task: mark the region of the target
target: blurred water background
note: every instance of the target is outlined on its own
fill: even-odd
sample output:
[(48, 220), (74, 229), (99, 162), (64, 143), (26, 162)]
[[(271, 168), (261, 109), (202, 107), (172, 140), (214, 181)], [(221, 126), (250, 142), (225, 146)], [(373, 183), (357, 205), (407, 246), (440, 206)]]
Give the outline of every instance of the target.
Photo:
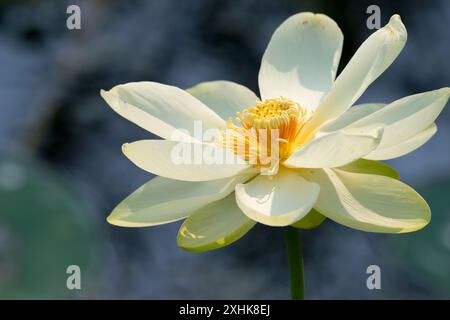
[[(450, 1), (289, 1), (285, 0), (201, 1), (115, 1), (111, 0), (67, 1), (2, 1), (0, 8), (0, 298), (200, 298), (209, 299), (232, 298), (288, 298), (289, 291), (286, 255), (282, 230), (259, 225), (234, 245), (214, 252), (194, 254), (184, 252), (176, 246), (177, 223), (152, 228), (128, 229), (108, 225), (104, 219), (117, 203), (152, 176), (136, 167), (123, 156), (120, 149), (122, 143), (153, 136), (114, 113), (99, 96), (99, 90), (132, 81), (151, 80), (186, 88), (203, 81), (224, 79), (242, 83), (257, 92), (257, 75), (261, 57), (274, 29), (289, 16), (300, 11), (322, 12), (336, 20), (343, 31), (345, 38), (340, 70), (371, 31), (366, 28), (366, 7), (371, 4), (379, 4), (383, 25), (395, 13), (400, 13), (409, 33), (408, 43), (399, 58), (367, 91), (360, 102), (389, 102), (401, 97), (450, 85)], [(327, 220), (319, 229), (303, 232), (306, 269), (306, 291), (309, 298), (371, 299), (390, 298), (450, 298), (450, 111), (448, 105), (437, 122), (439, 130), (429, 143), (413, 154), (391, 161), (401, 174), (403, 181), (414, 186), (429, 202), (434, 214), (430, 225), (420, 232), (404, 235), (369, 234), (349, 229)], [(72, 264), (80, 265), (82, 272), (82, 290), (69, 291), (66, 287), (66, 267)], [(372, 264), (380, 265), (382, 274), (382, 290), (368, 290), (366, 286), (366, 267)], [(81, 9), (81, 30), (70, 31), (66, 27), (66, 7), (77, 3)]]

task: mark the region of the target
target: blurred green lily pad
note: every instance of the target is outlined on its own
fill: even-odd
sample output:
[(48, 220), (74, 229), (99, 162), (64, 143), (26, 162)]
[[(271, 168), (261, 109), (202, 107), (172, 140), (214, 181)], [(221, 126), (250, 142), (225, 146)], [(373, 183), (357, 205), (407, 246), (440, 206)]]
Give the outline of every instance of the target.
[[(39, 164), (26, 162), (0, 156), (0, 298), (14, 299), (19, 298), (68, 298), (82, 296), (89, 291), (89, 280), (95, 267), (95, 260), (99, 249), (89, 231), (89, 218), (94, 216), (71, 189), (68, 183), (64, 181), (48, 168)], [(81, 270), (81, 290), (68, 290), (66, 284), (67, 278), (71, 275), (66, 272), (68, 265), (78, 265)]]
[(396, 250), (400, 255), (400, 259), (408, 271), (412, 272), (413, 276), (422, 287), (427, 288), (435, 292), (441, 292), (440, 296), (445, 295), (448, 299), (450, 296), (450, 196), (450, 180), (442, 180), (439, 182), (433, 183), (418, 190), (431, 207), (432, 215), (431, 222), (424, 229), (392, 239), (392, 245), (397, 246)]

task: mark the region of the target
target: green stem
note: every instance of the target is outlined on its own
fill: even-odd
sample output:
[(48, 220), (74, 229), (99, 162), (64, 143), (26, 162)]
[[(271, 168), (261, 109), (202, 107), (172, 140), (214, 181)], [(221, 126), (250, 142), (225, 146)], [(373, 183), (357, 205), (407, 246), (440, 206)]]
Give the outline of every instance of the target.
[(289, 226), (285, 228), (285, 240), (287, 248), (291, 287), (291, 300), (304, 300), (304, 276), (303, 255), (302, 250), (301, 241), (298, 229), (293, 227)]

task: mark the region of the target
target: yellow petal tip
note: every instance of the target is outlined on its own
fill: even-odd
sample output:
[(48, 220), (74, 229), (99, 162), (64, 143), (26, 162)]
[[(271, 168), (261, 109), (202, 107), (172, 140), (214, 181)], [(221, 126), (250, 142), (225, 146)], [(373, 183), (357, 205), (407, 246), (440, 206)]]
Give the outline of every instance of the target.
[(106, 217), (106, 221), (110, 224), (113, 225), (117, 225), (115, 226), (119, 225), (117, 224), (117, 220), (115, 219), (114, 218), (114, 212), (112, 212)]
[(121, 147), (122, 151), (125, 155), (127, 154), (127, 150), (128, 150), (129, 143), (124, 143)]
[(395, 35), (400, 38), (398, 39), (401, 40), (406, 40), (407, 36), (407, 33), (406, 28), (403, 23), (401, 19), (400, 15), (396, 14), (392, 16), (391, 17), (386, 27)]
[(100, 89), (100, 93), (101, 97), (105, 99), (105, 101), (109, 93), (109, 91), (102, 89)]

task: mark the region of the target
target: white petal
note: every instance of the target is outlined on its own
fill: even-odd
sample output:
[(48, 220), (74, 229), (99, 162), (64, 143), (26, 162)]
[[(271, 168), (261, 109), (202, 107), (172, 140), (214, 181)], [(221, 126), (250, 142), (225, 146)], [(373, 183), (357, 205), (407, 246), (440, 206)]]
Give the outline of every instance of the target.
[(360, 159), (347, 165), (336, 168), (335, 169), (348, 172), (357, 173), (369, 174), (386, 176), (392, 178), (399, 180), (400, 179), (400, 175), (396, 170), (385, 163), (377, 161), (364, 159)]
[(178, 181), (160, 177), (156, 177), (143, 185), (124, 200), (114, 209), (107, 219), (109, 223), (120, 226), (129, 227), (142, 227), (163, 224), (179, 220), (184, 218), (193, 211), (214, 201), (220, 200), (233, 192), (236, 184), (244, 182), (250, 178), (249, 174), (235, 177), (205, 182), (192, 182)]
[(236, 201), (239, 207), (249, 218), (266, 225), (275, 226), (286, 226), (294, 223), (306, 215), (312, 208), (316, 200), (319, 193), (319, 185), (309, 182), (302, 178), (297, 171), (281, 168), (278, 174), (273, 176), (266, 176), (260, 175), (246, 184), (238, 184), (235, 189)]
[(383, 126), (384, 132), (381, 142), (377, 149), (383, 149), (400, 144), (420, 133), (432, 125), (448, 101), (450, 94), (450, 88), (444, 88), (427, 92), (409, 96), (395, 101), (375, 112), (349, 125), (348, 128), (359, 128), (371, 126)]
[(315, 109), (323, 95), (328, 92), (335, 78), (342, 48), (343, 38), (342, 32), (332, 19), (322, 14), (304, 13), (299, 13), (287, 19), (274, 33), (263, 57), (259, 75), (259, 86), (262, 99), (277, 98), (281, 96), (299, 102), (304, 108)]
[(386, 104), (369, 103), (367, 104), (355, 105), (348, 110), (339, 117), (329, 122), (320, 128), (320, 132), (332, 132), (341, 130), (346, 128), (357, 121), (383, 108)]
[[(148, 131), (153, 133), (165, 139), (172, 140), (176, 135), (180, 140), (182, 136), (186, 137), (194, 135), (194, 126), (201, 124), (203, 130), (220, 128), (224, 125), (224, 121), (213, 111), (206, 106), (200, 101), (182, 89), (175, 87), (153, 82), (136, 82), (116, 86), (108, 91), (101, 90), (101, 95), (105, 100), (117, 113)], [(180, 129), (188, 131), (189, 135), (179, 132)]]
[(339, 223), (352, 228), (365, 231), (374, 232), (401, 233), (415, 231), (422, 228), (430, 221), (431, 215), (429, 207), (422, 197), (410, 187), (395, 179), (386, 176), (346, 172), (334, 169), (303, 169), (302, 174), (307, 180), (320, 184), (320, 194), (314, 208), (327, 217)]
[(214, 111), (226, 121), (231, 117), (235, 117), (237, 112), (239, 112), (246, 108), (254, 106), (259, 99), (251, 90), (239, 84), (228, 81), (213, 81), (201, 83), (187, 90), (191, 94), (202, 102)]
[(188, 251), (208, 251), (226, 246), (236, 241), (246, 234), (256, 223), (243, 214), (236, 204), (234, 193), (221, 200), (213, 202), (195, 211), (185, 220), (178, 233), (177, 242), (179, 246)]
[(382, 129), (377, 129), (368, 131), (361, 130), (359, 131), (339, 131), (325, 134), (313, 140), (296, 152), (288, 159), (284, 163), (285, 166), (295, 168), (321, 168), (338, 167), (352, 162), (363, 157), (375, 149), (381, 140), (382, 133)]
[(330, 92), (324, 97), (320, 105), (315, 112), (313, 120), (309, 125), (316, 127), (331, 119), (336, 118), (342, 114), (361, 96), (368, 86), (384, 72), (400, 53), (406, 43), (407, 33), (405, 28), (399, 16), (394, 14), (386, 26), (373, 33), (360, 47), (345, 68), (340, 74), (333, 85)]
[(302, 218), (290, 226), (301, 229), (305, 229), (309, 230), (317, 227), (321, 225), (326, 219), (326, 217), (321, 214), (321, 213), (314, 209), (311, 209), (311, 210), (306, 216)]
[(205, 181), (218, 179), (235, 176), (241, 173), (249, 167), (247, 163), (236, 156), (230, 151), (205, 143), (199, 143), (179, 142), (164, 140), (142, 140), (131, 143), (124, 144), (122, 148), (124, 154), (135, 164), (142, 169), (157, 175), (172, 179), (187, 181)]
[(366, 159), (379, 160), (386, 160), (396, 158), (407, 154), (415, 150), (423, 145), (430, 140), (433, 135), (437, 132), (437, 127), (434, 123), (430, 127), (420, 133), (405, 141), (397, 145), (386, 148), (381, 149), (377, 148), (366, 156), (365, 157)]

